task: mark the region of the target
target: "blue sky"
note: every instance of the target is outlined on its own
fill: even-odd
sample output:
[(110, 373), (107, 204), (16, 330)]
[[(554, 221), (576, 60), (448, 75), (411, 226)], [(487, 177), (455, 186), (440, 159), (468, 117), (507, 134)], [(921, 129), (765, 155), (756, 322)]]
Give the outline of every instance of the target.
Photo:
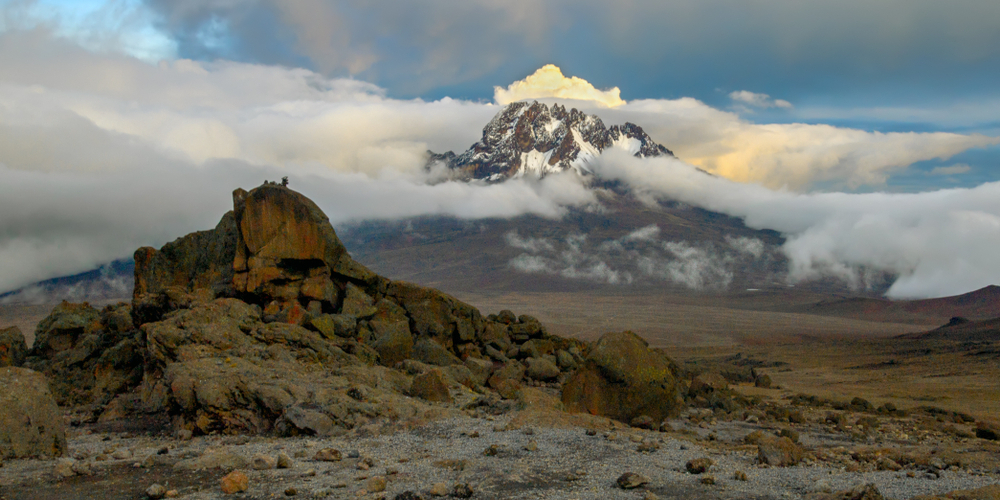
[[(442, 214), (467, 218), (516, 216), (527, 212), (552, 218), (595, 200), (577, 179), (557, 178), (482, 186), (436, 181), (424, 169), (427, 151), (465, 151), (504, 102), (555, 97), (613, 124), (633, 121), (677, 154), (679, 161), (633, 165), (631, 159), (606, 156), (604, 170), (642, 191), (743, 218), (753, 227), (779, 230), (786, 236), (791, 280), (832, 275), (857, 284), (873, 269), (900, 276), (889, 293), (902, 297), (962, 293), (1000, 280), (1000, 85), (1000, 3), (993, 0), (758, 0), (506, 0), (424, 0), (408, 2), (360, 2), (325, 0), (0, 0), (0, 293), (44, 279), (83, 271), (216, 223), (233, 189), (288, 176), (336, 222)], [(717, 175), (707, 181), (692, 166)]]

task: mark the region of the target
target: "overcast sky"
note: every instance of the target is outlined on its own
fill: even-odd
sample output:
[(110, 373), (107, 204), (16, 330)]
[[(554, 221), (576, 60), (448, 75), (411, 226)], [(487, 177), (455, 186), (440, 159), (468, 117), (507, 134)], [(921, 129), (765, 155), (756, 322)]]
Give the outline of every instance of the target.
[[(636, 170), (627, 158), (607, 158), (603, 170), (659, 197), (686, 198), (675, 185), (688, 185), (702, 196), (685, 201), (745, 218), (752, 226), (780, 230), (790, 239), (784, 250), (799, 277), (829, 272), (846, 276), (866, 265), (900, 274), (895, 296), (930, 296), (961, 292), (1000, 281), (1000, 264), (993, 263), (1000, 223), (997, 188), (1000, 177), (1000, 2), (908, 0), (779, 0), (483, 1), (344, 2), (331, 0), (0, 0), (0, 291), (91, 268), (143, 245), (157, 246), (187, 232), (212, 226), (229, 206), (229, 191), (288, 175), (336, 221), (444, 213), (468, 218), (536, 213), (557, 218), (569, 207), (594, 202), (575, 179), (560, 178), (487, 187), (429, 182), (421, 168), (424, 151), (465, 150), (503, 104), (522, 99), (559, 100), (598, 115), (608, 124), (633, 121), (678, 155), (678, 164), (651, 163)], [(687, 175), (696, 167), (717, 174), (716, 182)], [(789, 209), (802, 216), (790, 223), (785, 214)]]

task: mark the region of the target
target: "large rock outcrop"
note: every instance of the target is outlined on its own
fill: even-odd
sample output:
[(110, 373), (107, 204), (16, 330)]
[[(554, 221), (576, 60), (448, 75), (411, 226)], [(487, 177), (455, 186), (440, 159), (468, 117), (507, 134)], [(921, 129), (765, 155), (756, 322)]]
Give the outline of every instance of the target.
[(273, 314), (297, 305), (304, 306), (313, 314), (335, 312), (341, 308), (346, 297), (347, 285), (351, 283), (362, 288), (369, 296), (384, 292), (385, 280), (352, 259), (339, 239), (325, 214), (308, 198), (281, 185), (267, 183), (249, 192), (239, 189), (233, 193), (235, 219), (237, 228), (234, 259), (232, 263), (234, 288), (238, 294), (249, 296), (251, 301), (264, 304)]
[(66, 439), (62, 416), (49, 390), (45, 377), (29, 369), (13, 367), (0, 368), (0, 450), (0, 458), (55, 458), (63, 455), (66, 450)]
[[(49, 374), (60, 402), (84, 402), (84, 393), (100, 404), (136, 382), (110, 388), (97, 400), (98, 379), (85, 373), (106, 358), (91, 347), (109, 348), (134, 338), (140, 356), (128, 356), (128, 363), (109, 366), (136, 368), (142, 375), (138, 388), (113, 400), (104, 419), (139, 412), (170, 414), (175, 426), (198, 432), (312, 434), (332, 434), (377, 419), (401, 419), (420, 414), (432, 402), (410, 397), (414, 378), (435, 371), (449, 388), (436, 387), (442, 401), (456, 401), (486, 385), (503, 388), (501, 393), (514, 398), (522, 384), (561, 383), (580, 361), (581, 342), (550, 336), (538, 320), (506, 311), (485, 317), (475, 308), (437, 290), (378, 276), (350, 257), (323, 212), (309, 199), (279, 184), (267, 183), (248, 192), (238, 188), (233, 194), (234, 210), (226, 214), (215, 229), (181, 237), (160, 249), (144, 248), (136, 251), (136, 286), (128, 329), (111, 328), (116, 309), (99, 312), (87, 306), (60, 306), (40, 330), (41, 342), (31, 361)], [(534, 366), (535, 381), (525, 378), (526, 366)]]
[(588, 349), (584, 363), (565, 384), (563, 390), (563, 403), (569, 411), (582, 412), (605, 416), (627, 423), (640, 416), (647, 416), (659, 421), (680, 412), (683, 402), (677, 381), (678, 370), (676, 364), (663, 353), (649, 348), (647, 342), (633, 332), (606, 333)]

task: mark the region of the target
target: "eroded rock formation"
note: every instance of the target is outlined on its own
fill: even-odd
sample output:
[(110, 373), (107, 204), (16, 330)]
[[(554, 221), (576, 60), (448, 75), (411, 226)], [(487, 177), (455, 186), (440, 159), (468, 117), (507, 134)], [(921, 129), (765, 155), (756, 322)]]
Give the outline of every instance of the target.
[(610, 334), (589, 348), (581, 341), (552, 336), (536, 318), (507, 311), (484, 317), (478, 309), (438, 290), (378, 276), (351, 258), (324, 213), (308, 198), (279, 184), (267, 183), (248, 192), (238, 188), (233, 194), (234, 210), (224, 215), (215, 229), (190, 234), (160, 248), (137, 249), (134, 302), (97, 310), (87, 305), (62, 304), (38, 327), (36, 343), (25, 364), (49, 375), (56, 399), (63, 404), (92, 403), (105, 421), (139, 413), (169, 415), (175, 427), (198, 433), (336, 434), (373, 420), (404, 421), (419, 419), (428, 411), (454, 411), (493, 390), (503, 398), (518, 398), (524, 385), (556, 388), (569, 380), (563, 399), (569, 408), (628, 421), (639, 415), (661, 418), (674, 411), (678, 394), (673, 363), (632, 334)]

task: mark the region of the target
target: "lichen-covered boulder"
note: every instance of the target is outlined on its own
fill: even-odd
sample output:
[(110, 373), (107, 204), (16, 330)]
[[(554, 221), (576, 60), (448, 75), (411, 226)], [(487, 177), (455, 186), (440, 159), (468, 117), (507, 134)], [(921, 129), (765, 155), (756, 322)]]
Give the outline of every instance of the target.
[(647, 342), (634, 333), (627, 331), (606, 334), (590, 347), (583, 364), (570, 378), (563, 387), (562, 401), (568, 410), (606, 416), (626, 423), (641, 415), (647, 415), (659, 421), (677, 414), (683, 405), (677, 382), (677, 369), (675, 363), (663, 353), (649, 348)]
[(0, 329), (0, 367), (15, 366), (20, 366), (24, 362), (28, 350), (24, 336), (17, 326)]
[(55, 458), (63, 455), (66, 450), (66, 436), (61, 413), (49, 390), (47, 381), (43, 375), (29, 369), (13, 367), (0, 368), (0, 421), (0, 458)]
[(440, 291), (410, 283), (399, 281), (394, 281), (388, 285), (387, 295), (403, 308), (412, 321), (414, 334), (421, 337), (433, 337), (446, 348), (452, 347), (455, 342), (468, 342), (480, 337), (484, 329), (484, 321), (478, 309)]

